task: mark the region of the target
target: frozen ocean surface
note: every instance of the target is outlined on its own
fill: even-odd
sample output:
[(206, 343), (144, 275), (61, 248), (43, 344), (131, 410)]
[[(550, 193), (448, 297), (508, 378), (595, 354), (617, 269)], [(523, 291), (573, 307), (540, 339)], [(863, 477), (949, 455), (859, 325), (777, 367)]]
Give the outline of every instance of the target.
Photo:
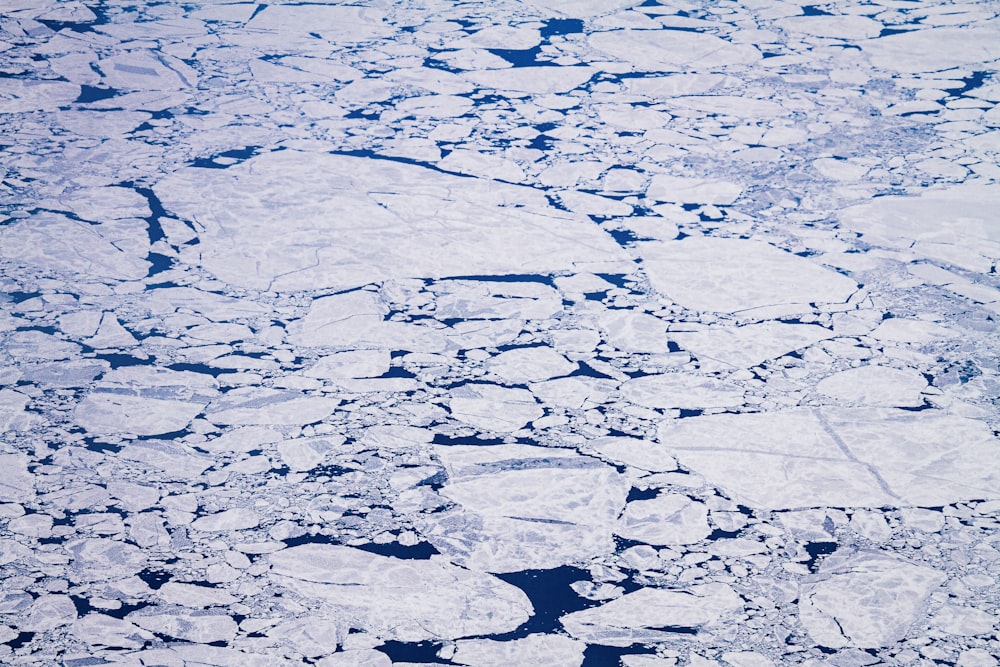
[(0, 0), (0, 665), (384, 667), (415, 664), (558, 667), (999, 666), (1000, 632), (1000, 3), (996, 0), (497, 0), (481, 1)]

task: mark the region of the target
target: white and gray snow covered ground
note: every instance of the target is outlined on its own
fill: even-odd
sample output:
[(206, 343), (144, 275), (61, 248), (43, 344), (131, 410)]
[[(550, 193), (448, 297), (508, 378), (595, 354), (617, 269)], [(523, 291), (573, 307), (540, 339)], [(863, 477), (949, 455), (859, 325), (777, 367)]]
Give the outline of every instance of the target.
[(7, 665), (249, 666), (538, 665), (560, 667), (997, 666), (1000, 647), (1000, 12), (998, 0), (509, 0), (459, 1), (1, 0), (0, 18), (0, 663)]

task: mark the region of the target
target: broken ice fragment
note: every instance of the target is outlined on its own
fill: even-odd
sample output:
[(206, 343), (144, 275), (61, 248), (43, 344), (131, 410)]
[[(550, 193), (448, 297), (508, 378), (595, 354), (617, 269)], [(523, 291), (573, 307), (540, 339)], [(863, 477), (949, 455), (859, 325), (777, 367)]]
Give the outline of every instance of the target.
[(913, 370), (905, 370), (873, 365), (868, 365), (839, 372), (826, 378), (817, 384), (816, 390), (823, 395), (842, 401), (866, 407), (914, 407), (923, 404), (922, 391), (927, 388), (927, 383), (921, 374)]
[(743, 404), (744, 396), (743, 389), (733, 384), (713, 378), (694, 375), (689, 373), (671, 373), (644, 376), (627, 381), (619, 388), (624, 398), (636, 404), (652, 408), (675, 408), (694, 409), (736, 407)]
[(547, 569), (613, 551), (612, 528), (628, 494), (628, 483), (614, 469), (590, 457), (584, 457), (572, 451), (522, 445), (483, 446), (436, 446), (447, 466), (449, 481), (441, 490), (442, 495), (460, 506), (457, 510), (429, 515), (420, 523), (420, 529), (438, 549), (458, 563), (492, 572), (508, 572), (529, 569)]
[(997, 442), (985, 423), (938, 413), (883, 409), (829, 409), (814, 410), (796, 409), (781, 412), (713, 415), (663, 422), (658, 437), (681, 462), (749, 506), (767, 508), (878, 506), (905, 503), (927, 506), (946, 504), (960, 499), (1000, 497), (1000, 461), (992, 454)]
[(375, 554), (349, 547), (323, 544), (306, 544), (277, 552), (269, 556), (275, 582), (306, 598), (316, 600), (326, 609), (342, 618), (354, 628), (362, 629), (386, 640), (411, 641), (436, 640), (465, 636), (497, 634), (515, 629), (532, 614), (532, 604), (520, 590), (489, 575), (460, 568), (437, 556), (427, 560), (405, 560)]
[(259, 523), (260, 517), (256, 512), (247, 508), (233, 508), (197, 519), (190, 525), (193, 529), (202, 531), (215, 532), (239, 530), (256, 527)]
[(627, 539), (654, 545), (671, 545), (692, 544), (705, 538), (712, 532), (707, 521), (707, 507), (702, 503), (693, 501), (685, 495), (664, 493), (648, 500), (639, 500), (628, 502), (615, 528), (616, 534)]
[(802, 585), (799, 600), (799, 618), (813, 640), (823, 646), (834, 648), (850, 647), (875, 648), (889, 646), (903, 639), (912, 623), (918, 620), (927, 596), (944, 581), (946, 575), (936, 570), (877, 552), (861, 552), (844, 558), (830, 557), (825, 561), (821, 572)]
[(797, 304), (806, 309), (810, 303), (843, 303), (858, 288), (855, 282), (812, 261), (758, 241), (698, 236), (675, 241), (641, 243), (639, 247), (644, 269), (654, 288), (686, 307), (696, 310), (718, 312), (735, 312), (774, 305)]
[(589, 643), (617, 646), (626, 646), (637, 643), (650, 643), (677, 638), (676, 632), (689, 632), (704, 629), (711, 631), (712, 627), (743, 610), (743, 600), (728, 584), (711, 583), (678, 590), (643, 588), (600, 606), (572, 613), (562, 617), (560, 621), (571, 636)]
[(514, 432), (545, 413), (526, 389), (502, 387), (498, 385), (479, 383), (468, 383), (452, 391), (452, 397), (449, 404), (452, 415), (459, 420), (484, 430), (500, 432)]

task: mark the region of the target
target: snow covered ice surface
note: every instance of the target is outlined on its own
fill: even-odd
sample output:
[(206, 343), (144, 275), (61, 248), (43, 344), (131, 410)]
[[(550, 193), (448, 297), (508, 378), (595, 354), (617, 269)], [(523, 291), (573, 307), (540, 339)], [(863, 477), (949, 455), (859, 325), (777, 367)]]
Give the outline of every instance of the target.
[(525, 665), (607, 667), (921, 666), (998, 667), (1000, 656), (1000, 4), (995, 0), (492, 0), (488, 2), (161, 0), (2, 0), (0, 17), (0, 665), (254, 666)]

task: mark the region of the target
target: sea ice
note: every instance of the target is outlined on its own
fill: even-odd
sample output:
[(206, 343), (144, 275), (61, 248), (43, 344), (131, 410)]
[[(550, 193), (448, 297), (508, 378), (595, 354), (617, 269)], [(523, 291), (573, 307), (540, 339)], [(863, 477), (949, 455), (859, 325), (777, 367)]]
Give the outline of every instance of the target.
[(627, 503), (615, 529), (616, 534), (627, 539), (658, 546), (692, 544), (705, 538), (712, 532), (707, 521), (707, 507), (702, 503), (693, 501), (685, 495), (664, 493), (648, 500), (638, 500)]
[[(265, 289), (348, 288), (390, 278), (540, 273), (583, 267), (615, 267), (628, 261), (613, 240), (583, 217), (569, 215), (550, 206), (540, 192), (524, 187), (452, 175), (389, 160), (286, 150), (267, 153), (225, 170), (189, 167), (167, 176), (154, 187), (165, 208), (199, 226), (199, 263), (218, 276), (235, 285)], [(279, 222), (273, 217), (276, 210), (283, 212)], [(270, 240), (264, 245), (255, 240), (265, 236)], [(281, 235), (271, 233), (280, 222)]]
[(782, 412), (714, 415), (662, 422), (658, 437), (681, 464), (695, 470), (749, 506), (767, 508), (878, 506), (906, 503), (931, 506), (972, 498), (1000, 497), (1000, 464), (993, 464), (996, 439), (983, 422), (937, 413), (887, 409), (827, 409), (791, 409)]
[(759, 241), (699, 236), (676, 241), (642, 243), (639, 248), (642, 264), (654, 288), (684, 306), (695, 310), (732, 313), (767, 306), (798, 303), (804, 310), (811, 303), (844, 303), (857, 288), (856, 282), (814, 262)]
[(924, 601), (946, 579), (942, 572), (879, 552), (860, 552), (843, 557), (830, 556), (825, 562), (821, 572), (802, 584), (798, 603), (800, 620), (814, 641), (829, 648), (857, 647), (862, 648), (877, 648), (891, 645), (905, 637), (911, 625), (919, 619)]
[(817, 384), (816, 390), (825, 396), (850, 404), (867, 407), (916, 407), (923, 403), (922, 393), (928, 386), (924, 377), (914, 370), (906, 370), (874, 365), (867, 365), (839, 372), (824, 379)]
[(384, 639), (418, 641), (509, 632), (526, 620), (534, 612), (530, 601), (520, 590), (489, 575), (460, 568), (439, 557), (423, 560), (401, 559), (378, 555), (350, 547), (324, 544), (306, 544), (276, 552), (269, 557), (275, 581), (286, 588), (336, 614), (352, 627), (364, 630)]
[(602, 605), (563, 616), (560, 621), (571, 636), (592, 643), (616, 646), (626, 646), (636, 643), (657, 642), (686, 636), (671, 631), (687, 632), (704, 629), (711, 632), (712, 627), (742, 612), (744, 604), (739, 595), (728, 584), (710, 583), (677, 590), (654, 588), (643, 588)]

